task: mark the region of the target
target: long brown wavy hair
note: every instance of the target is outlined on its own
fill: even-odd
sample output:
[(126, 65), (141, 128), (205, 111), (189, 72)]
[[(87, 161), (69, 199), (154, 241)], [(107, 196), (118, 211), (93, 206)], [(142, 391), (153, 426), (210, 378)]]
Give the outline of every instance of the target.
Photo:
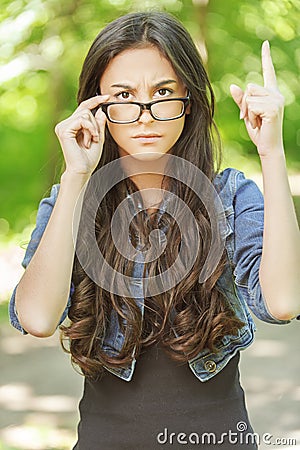
[[(227, 264), (225, 251), (213, 274), (204, 282), (199, 284), (199, 275), (207, 257), (211, 243), (211, 228), (210, 219), (205, 207), (194, 191), (177, 179), (164, 175), (161, 187), (173, 193), (191, 209), (198, 226), (200, 247), (193, 267), (179, 283), (165, 292), (144, 298), (144, 318), (135, 298), (128, 295), (119, 295), (103, 288), (89, 276), (77, 257), (79, 251), (89, 253), (90, 231), (83, 226), (79, 226), (77, 245), (72, 278), (75, 288), (69, 313), (70, 324), (62, 327), (62, 345), (67, 340), (72, 363), (80, 367), (83, 374), (92, 379), (97, 378), (103, 371), (103, 366), (110, 368), (125, 367), (140, 354), (142, 348), (159, 341), (167, 353), (175, 360), (184, 362), (194, 357), (205, 348), (215, 352), (226, 335), (236, 335), (243, 324), (235, 315), (227, 300), (218, 288), (217, 282)], [(199, 168), (211, 182), (219, 171), (220, 155), (220, 144), (214, 121), (214, 94), (199, 53), (188, 32), (178, 21), (167, 13), (157, 12), (141, 12), (128, 14), (108, 24), (95, 39), (85, 59), (80, 77), (78, 103), (95, 95), (101, 78), (109, 62), (117, 55), (127, 49), (154, 46), (169, 60), (178, 76), (190, 92), (191, 102), (191, 113), (186, 115), (184, 128), (180, 137), (170, 152)], [(148, 216), (141, 210), (132, 220), (129, 230), (132, 245), (136, 246), (138, 238), (144, 251), (150, 248), (149, 234), (155, 229), (166, 226), (166, 248), (157, 259), (144, 263), (144, 275), (155, 276), (168, 269), (182, 252), (180, 231), (173, 217), (165, 211), (158, 220), (158, 212)], [(139, 192), (136, 184), (128, 177), (124, 177), (106, 194), (97, 211), (94, 230), (98, 246), (106, 262), (118, 272), (128, 276), (132, 275), (133, 263), (118, 252), (111, 235), (112, 218), (120, 202), (130, 193)], [(124, 344), (120, 352), (109, 354), (103, 348), (102, 344), (112, 319), (112, 312), (116, 315), (120, 329), (124, 336)], [(106, 138), (100, 161), (95, 171), (119, 158), (118, 147), (106, 128)], [(86, 213), (89, 214), (89, 197), (98, 194), (88, 189), (84, 201)], [(175, 312), (171, 320), (171, 311)]]

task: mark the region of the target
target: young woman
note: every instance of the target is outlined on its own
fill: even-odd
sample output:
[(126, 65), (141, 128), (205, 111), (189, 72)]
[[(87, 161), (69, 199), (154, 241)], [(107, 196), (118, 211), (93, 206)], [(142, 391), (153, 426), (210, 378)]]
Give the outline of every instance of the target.
[(85, 376), (84, 392), (80, 405), (77, 450), (158, 448), (162, 445), (173, 449), (195, 444), (209, 449), (213, 445), (226, 449), (257, 448), (245, 407), (244, 394), (239, 382), (239, 352), (253, 342), (255, 327), (248, 309), (267, 323), (287, 324), (300, 312), (299, 289), (299, 231), (288, 182), (282, 139), (283, 98), (278, 90), (268, 42), (262, 45), (263, 87), (249, 83), (245, 91), (232, 84), (231, 92), (261, 160), (264, 184), (264, 201), (256, 185), (239, 171), (231, 168), (219, 172), (218, 147), (214, 123), (214, 95), (200, 57), (190, 36), (179, 22), (164, 12), (131, 13), (112, 22), (96, 37), (83, 64), (78, 95), (78, 108), (71, 116), (57, 125), (55, 130), (63, 151), (66, 166), (59, 183), (52, 187), (50, 196), (40, 202), (36, 224), (23, 263), (26, 270), (13, 294), (10, 305), (11, 322), (19, 331), (42, 337), (52, 335), (68, 314), (71, 323), (60, 327), (74, 362)]

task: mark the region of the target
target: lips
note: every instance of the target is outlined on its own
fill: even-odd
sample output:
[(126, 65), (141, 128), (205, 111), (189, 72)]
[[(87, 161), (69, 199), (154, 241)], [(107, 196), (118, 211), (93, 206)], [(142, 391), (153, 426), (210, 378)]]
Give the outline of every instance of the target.
[(160, 135), (155, 133), (143, 134), (142, 133), (134, 136), (133, 137), (134, 139), (145, 138), (150, 138), (148, 139), (154, 138), (158, 138), (162, 136)]
[(134, 138), (135, 142), (137, 142), (141, 144), (154, 144), (160, 140), (162, 136), (156, 133), (141, 133), (132, 137)]

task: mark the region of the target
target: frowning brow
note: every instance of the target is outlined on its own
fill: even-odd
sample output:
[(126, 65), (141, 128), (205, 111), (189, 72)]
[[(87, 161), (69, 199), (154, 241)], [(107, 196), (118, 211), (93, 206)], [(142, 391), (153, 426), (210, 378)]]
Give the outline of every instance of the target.
[[(177, 81), (172, 79), (167, 79), (165, 80), (159, 81), (159, 82), (154, 84), (153, 87), (153, 88), (157, 88), (170, 84), (177, 84)], [(133, 86), (130, 85), (125, 83), (117, 83), (110, 86), (112, 87), (121, 88), (130, 90), (134, 89)]]

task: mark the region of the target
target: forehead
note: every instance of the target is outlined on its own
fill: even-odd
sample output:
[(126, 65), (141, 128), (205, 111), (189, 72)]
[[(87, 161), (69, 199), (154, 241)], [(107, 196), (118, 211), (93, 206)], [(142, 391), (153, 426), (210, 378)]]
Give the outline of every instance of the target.
[(175, 72), (169, 60), (154, 46), (149, 46), (144, 48), (129, 49), (122, 52), (112, 59), (105, 70), (101, 79), (101, 84), (105, 85), (105, 86), (114, 84), (116, 81), (125, 80), (130, 81), (133, 83), (138, 83), (144, 80), (151, 82), (159, 81), (164, 78), (171, 78), (181, 83)]

